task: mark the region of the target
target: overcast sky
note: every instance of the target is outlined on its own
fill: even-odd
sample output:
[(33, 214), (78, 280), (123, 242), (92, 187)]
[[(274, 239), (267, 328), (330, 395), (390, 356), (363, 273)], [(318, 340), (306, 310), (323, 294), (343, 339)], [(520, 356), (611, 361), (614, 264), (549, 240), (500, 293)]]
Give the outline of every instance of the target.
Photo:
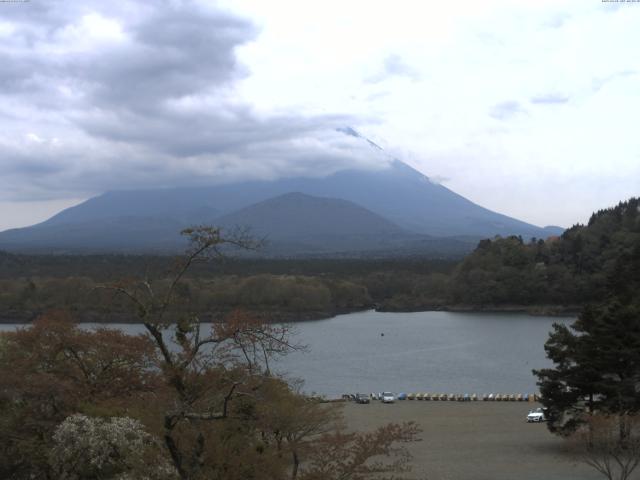
[(434, 180), (484, 206), (538, 225), (584, 223), (592, 211), (640, 193), (640, 3), (616, 3), (597, 0), (480, 0), (390, 2), (271, 0), (112, 2), (33, 0), (0, 4), (0, 230), (36, 223), (65, 207), (107, 190), (208, 184), (238, 179), (327, 174), (345, 167), (384, 168), (388, 159), (360, 141), (335, 130), (349, 125)]

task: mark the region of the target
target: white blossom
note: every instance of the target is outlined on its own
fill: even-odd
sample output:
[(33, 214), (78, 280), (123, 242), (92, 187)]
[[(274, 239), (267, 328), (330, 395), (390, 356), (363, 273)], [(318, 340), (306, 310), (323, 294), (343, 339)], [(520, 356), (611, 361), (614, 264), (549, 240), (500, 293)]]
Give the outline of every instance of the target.
[(114, 417), (107, 419), (88, 417), (78, 413), (67, 418), (57, 427), (53, 437), (54, 443), (50, 458), (52, 466), (59, 474), (60, 480), (79, 480), (87, 478), (98, 478), (112, 480), (160, 480), (176, 478), (175, 471), (161, 455), (158, 445), (154, 438), (145, 431), (143, 425), (137, 420), (127, 417)]

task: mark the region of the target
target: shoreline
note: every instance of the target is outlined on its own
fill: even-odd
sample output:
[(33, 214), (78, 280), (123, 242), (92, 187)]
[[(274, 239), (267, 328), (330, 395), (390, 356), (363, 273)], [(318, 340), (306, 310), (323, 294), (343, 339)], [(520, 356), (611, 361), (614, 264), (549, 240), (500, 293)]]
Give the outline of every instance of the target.
[[(551, 305), (428, 305), (414, 308), (390, 309), (381, 306), (374, 305), (365, 308), (343, 309), (337, 309), (331, 312), (323, 311), (291, 312), (287, 311), (259, 311), (245, 310), (252, 314), (259, 316), (269, 323), (294, 323), (329, 319), (341, 315), (371, 311), (386, 313), (444, 312), (461, 313), (519, 313), (533, 316), (566, 317), (577, 316), (582, 308), (578, 306)], [(114, 324), (136, 324), (141, 323), (139, 319), (126, 314), (116, 313), (101, 315), (94, 312), (85, 312), (77, 323)], [(0, 324), (31, 324), (42, 312), (6, 312), (0, 314)], [(213, 315), (201, 315), (202, 323), (218, 323), (232, 310), (225, 310)]]
[(580, 305), (519, 305), (515, 304), (497, 305), (477, 305), (456, 304), (452, 305), (424, 305), (413, 308), (386, 308), (382, 306), (374, 309), (380, 312), (391, 312), (404, 313), (428, 311), (441, 311), (459, 313), (525, 313), (532, 316), (556, 316), (560, 317), (575, 316), (579, 314), (582, 308)]

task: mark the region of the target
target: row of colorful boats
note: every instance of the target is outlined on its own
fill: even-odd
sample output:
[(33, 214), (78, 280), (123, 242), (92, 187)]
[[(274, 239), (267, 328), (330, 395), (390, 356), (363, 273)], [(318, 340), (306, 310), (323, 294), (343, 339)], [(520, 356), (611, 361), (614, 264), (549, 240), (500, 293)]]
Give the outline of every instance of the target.
[[(433, 393), (397, 393), (396, 400), (411, 400), (434, 401), (499, 401), (537, 402), (541, 398), (536, 394), (512, 394), (492, 393), (479, 395), (475, 394), (455, 394)], [(377, 400), (380, 395), (375, 394), (371, 394), (371, 399)]]

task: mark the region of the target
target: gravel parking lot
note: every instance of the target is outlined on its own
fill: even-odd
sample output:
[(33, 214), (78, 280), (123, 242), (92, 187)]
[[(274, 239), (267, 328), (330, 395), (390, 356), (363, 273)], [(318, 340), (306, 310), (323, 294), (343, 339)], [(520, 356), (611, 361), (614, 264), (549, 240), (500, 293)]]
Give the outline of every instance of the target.
[(525, 417), (529, 410), (540, 405), (522, 402), (439, 402), (414, 400), (385, 404), (376, 401), (363, 405), (347, 403), (344, 410), (346, 423), (350, 429), (364, 431), (391, 422), (415, 421), (423, 430), (421, 441), (411, 445), (410, 450), (414, 456), (414, 470), (406, 477), (414, 479), (445, 480), (594, 480), (603, 478), (597, 472), (573, 458), (566, 450), (565, 441), (549, 433), (545, 424), (527, 423)]

